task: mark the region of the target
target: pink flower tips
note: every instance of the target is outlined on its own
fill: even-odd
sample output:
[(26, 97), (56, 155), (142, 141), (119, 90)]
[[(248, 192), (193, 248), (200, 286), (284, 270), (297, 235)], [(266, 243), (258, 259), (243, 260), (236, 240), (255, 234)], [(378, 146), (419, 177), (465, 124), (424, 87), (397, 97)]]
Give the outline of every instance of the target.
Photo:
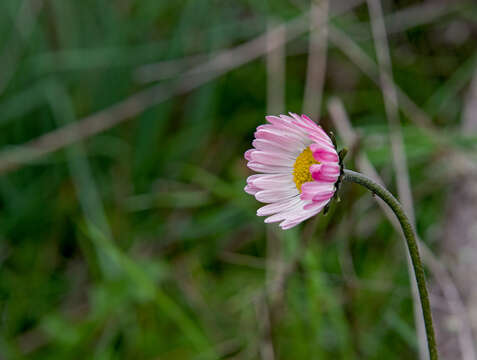
[(265, 116), (269, 124), (258, 126), (252, 148), (244, 153), (249, 168), (259, 173), (248, 177), (245, 191), (254, 196), (259, 201), (268, 204), (257, 210), (257, 216), (267, 216), (264, 222), (280, 222), (281, 229), (289, 229), (322, 211), (332, 198), (336, 190), (335, 185), (339, 178), (341, 170), (339, 157), (333, 143), (330, 138), (322, 128), (305, 115), (300, 116), (290, 112), (291, 117), (286, 115), (274, 116)]

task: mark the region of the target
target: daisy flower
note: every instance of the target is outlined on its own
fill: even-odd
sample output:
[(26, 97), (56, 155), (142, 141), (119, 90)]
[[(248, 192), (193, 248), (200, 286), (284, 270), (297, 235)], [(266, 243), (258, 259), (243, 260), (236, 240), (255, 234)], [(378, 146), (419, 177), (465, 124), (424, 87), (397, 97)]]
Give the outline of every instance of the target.
[(267, 216), (265, 223), (280, 222), (281, 229), (288, 229), (317, 214), (324, 209), (336, 192), (336, 184), (340, 176), (341, 171), (340, 160), (333, 142), (323, 129), (307, 116), (290, 113), (291, 116), (284, 115), (276, 116), (265, 116), (269, 124), (258, 126), (252, 145), (255, 147), (245, 152), (244, 157), (248, 162), (247, 167), (259, 173), (248, 177), (245, 191), (254, 196), (259, 201), (267, 204), (257, 210), (257, 216)]

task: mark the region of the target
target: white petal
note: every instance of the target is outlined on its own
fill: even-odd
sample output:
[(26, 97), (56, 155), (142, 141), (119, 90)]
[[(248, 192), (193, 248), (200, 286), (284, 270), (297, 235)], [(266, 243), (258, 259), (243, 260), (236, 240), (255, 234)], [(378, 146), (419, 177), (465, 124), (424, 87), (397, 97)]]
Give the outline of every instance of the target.
[(263, 189), (275, 189), (285, 187), (296, 187), (296, 186), (291, 177), (292, 176), (288, 177), (283, 175), (284, 179), (283, 180), (267, 179), (258, 179), (253, 182), (253, 186)]
[(259, 172), (265, 173), (276, 174), (288, 174), (293, 173), (293, 169), (290, 165), (290, 167), (277, 166), (267, 165), (256, 162), (248, 162), (247, 166), (252, 170)]
[(264, 190), (257, 192), (255, 196), (257, 200), (265, 203), (269, 203), (278, 202), (298, 195), (299, 193), (296, 187), (287, 187), (282, 189)]
[(300, 199), (302, 201), (300, 201), (295, 205), (291, 207), (291, 208), (276, 214), (265, 219), (265, 223), (276, 222), (283, 220), (300, 216), (303, 212), (303, 205), (304, 207), (305, 202)]
[(278, 202), (263, 206), (257, 210), (257, 215), (260, 216), (267, 216), (283, 211), (285, 211), (295, 206), (300, 200), (298, 196), (290, 199), (288, 199)]

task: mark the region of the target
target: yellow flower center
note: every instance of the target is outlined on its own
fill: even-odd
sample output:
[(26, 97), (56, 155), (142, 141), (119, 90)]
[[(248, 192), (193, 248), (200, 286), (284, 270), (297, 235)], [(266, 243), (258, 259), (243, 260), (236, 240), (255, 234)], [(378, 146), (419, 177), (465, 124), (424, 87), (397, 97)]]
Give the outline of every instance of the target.
[(293, 179), (299, 192), (301, 193), (301, 185), (307, 182), (313, 181), (310, 170), (310, 166), (314, 164), (319, 164), (319, 162), (315, 160), (311, 151), (308, 147), (304, 149), (296, 159), (294, 166)]

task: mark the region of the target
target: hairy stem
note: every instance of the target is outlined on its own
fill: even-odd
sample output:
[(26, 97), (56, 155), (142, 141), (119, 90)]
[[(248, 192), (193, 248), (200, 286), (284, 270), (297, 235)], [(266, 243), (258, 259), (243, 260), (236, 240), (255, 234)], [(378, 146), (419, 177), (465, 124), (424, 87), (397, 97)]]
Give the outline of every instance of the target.
[(379, 197), (390, 207), (397, 217), (404, 233), (409, 251), (418, 287), (426, 331), (427, 340), (430, 358), (432, 360), (437, 360), (438, 356), (431, 314), (429, 298), (425, 281), (425, 276), (416, 240), (416, 236), (412, 225), (398, 200), (385, 188), (368, 177), (360, 173), (345, 169), (343, 179), (344, 181), (356, 183), (363, 186)]

